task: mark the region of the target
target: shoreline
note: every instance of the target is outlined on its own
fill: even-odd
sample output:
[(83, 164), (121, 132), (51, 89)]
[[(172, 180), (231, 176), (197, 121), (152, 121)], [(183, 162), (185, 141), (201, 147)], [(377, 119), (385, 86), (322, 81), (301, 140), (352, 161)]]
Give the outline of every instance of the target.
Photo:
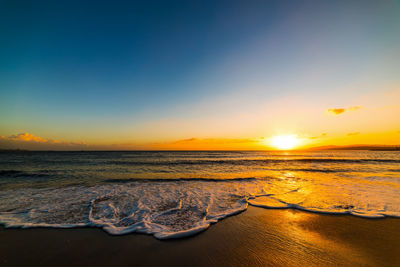
[(210, 226), (207, 230), (192, 236), (180, 239), (159, 240), (150, 235), (134, 233), (125, 235), (113, 236), (98, 228), (87, 227), (73, 228), (6, 228), (0, 225), (0, 264), (4, 266), (31, 265), (58, 265), (67, 266), (100, 265), (104, 266), (113, 265), (184, 265), (198, 266), (211, 265), (225, 266), (252, 265), (367, 265), (393, 266), (400, 263), (400, 219), (391, 217), (370, 219), (349, 215), (341, 215), (323, 214), (292, 209), (268, 209), (249, 206), (246, 211), (226, 218)]

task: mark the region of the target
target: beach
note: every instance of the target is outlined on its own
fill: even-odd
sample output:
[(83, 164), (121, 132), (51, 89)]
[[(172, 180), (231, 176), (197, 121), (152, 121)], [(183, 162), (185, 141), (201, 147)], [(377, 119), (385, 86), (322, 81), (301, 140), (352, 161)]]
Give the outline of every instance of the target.
[(0, 266), (7, 266), (130, 266), (382, 266), (400, 266), (400, 261), (400, 186), (398, 171), (400, 156), (396, 152), (370, 151), (267, 152), (243, 151), (163, 152), (106, 151), (102, 152), (20, 152), (0, 154), (0, 224)]
[(0, 267), (17, 266), (351, 266), (400, 266), (400, 1), (189, 1), (59, 1), (1, 1), (0, 84)]
[(331, 215), (306, 212), (293, 209), (266, 209), (249, 206), (248, 210), (237, 215), (229, 217), (213, 225), (205, 231), (197, 235), (181, 239), (158, 240), (152, 236), (134, 233), (120, 236), (112, 236), (99, 229), (91, 228), (58, 229), (52, 228), (41, 228), (19, 229), (2, 227), (0, 231), (0, 262), (2, 266), (30, 265), (35, 266), (86, 266), (90, 265), (111, 266), (161, 266), (247, 266), (276, 265), (283, 266), (338, 265), (399, 266), (400, 259), (400, 218), (369, 219), (348, 215)]

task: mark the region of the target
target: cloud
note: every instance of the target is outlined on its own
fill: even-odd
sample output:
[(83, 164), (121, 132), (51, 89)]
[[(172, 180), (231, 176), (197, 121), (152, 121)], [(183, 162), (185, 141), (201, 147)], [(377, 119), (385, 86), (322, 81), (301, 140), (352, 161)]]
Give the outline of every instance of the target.
[(23, 133), (9, 136), (8, 137), (2, 136), (3, 139), (7, 139), (13, 141), (25, 141), (30, 142), (28, 141), (37, 142), (41, 142), (45, 143), (52, 142), (57, 142), (59, 141), (46, 139), (38, 136), (36, 136), (27, 132)]
[(331, 108), (327, 110), (329, 111), (327, 112), (334, 113), (336, 115), (338, 115), (345, 112), (346, 110), (343, 108)]
[(206, 138), (202, 139), (198, 138), (191, 138), (187, 139), (184, 139), (173, 142), (175, 144), (189, 144), (193, 143), (206, 144), (237, 144), (248, 143), (259, 142), (257, 141), (259, 140), (246, 138), (242, 139), (222, 138)]
[(250, 139), (216, 138), (190, 138), (167, 142), (161, 143), (155, 143), (139, 144), (135, 143), (115, 144), (91, 144), (68, 142), (45, 138), (26, 132), (21, 133), (8, 136), (0, 136), (0, 149), (11, 149), (34, 150), (122, 150), (131, 149), (135, 150), (158, 149), (223, 149), (249, 148), (247, 147), (259, 148), (260, 140), (256, 138)]
[(58, 150), (81, 149), (86, 148), (86, 144), (84, 143), (64, 142), (57, 140), (44, 138), (27, 132), (23, 132), (25, 133), (21, 133), (8, 136), (0, 136), (0, 149), (17, 149), (40, 150), (51, 150), (53, 149)]
[(217, 149), (215, 150), (228, 149), (260, 149), (260, 147), (263, 147), (263, 139), (259, 138), (197, 138), (194, 137), (172, 141), (151, 143), (148, 146), (148, 148), (153, 149), (170, 149), (185, 150), (189, 149), (198, 150), (210, 150)]
[(187, 139), (183, 139), (172, 142), (172, 144), (195, 144), (193, 143), (200, 144), (233, 144), (248, 143), (259, 142), (259, 140), (255, 139), (241, 139), (221, 138), (206, 138), (202, 139), (198, 138), (189, 138)]
[(358, 135), (361, 133), (359, 132), (354, 132), (352, 133), (348, 133), (347, 136), (351, 136)]
[(175, 141), (172, 143), (176, 144), (187, 143), (196, 142), (200, 140), (197, 138), (187, 138), (189, 139), (184, 139)]
[(345, 112), (351, 111), (355, 111), (360, 109), (362, 107), (360, 106), (352, 106), (354, 107), (342, 108), (330, 108), (327, 110), (329, 114), (330, 113), (331, 113), (335, 115), (339, 115)]
[(308, 139), (315, 139), (322, 138), (327, 136), (327, 133), (323, 133), (319, 136), (313, 136)]

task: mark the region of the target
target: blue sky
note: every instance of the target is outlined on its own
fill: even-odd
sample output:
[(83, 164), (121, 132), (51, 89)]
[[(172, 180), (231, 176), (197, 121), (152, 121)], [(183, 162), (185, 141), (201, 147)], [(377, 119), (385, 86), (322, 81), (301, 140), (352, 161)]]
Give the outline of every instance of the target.
[[(283, 98), (303, 98), (323, 111), (327, 107), (359, 105), (353, 101), (364, 95), (397, 88), (399, 84), (400, 54), (400, 5), (398, 1), (124, 1), (39, 1), (28, 3), (24, 1), (1, 1), (0, 6), (0, 92), (0, 134), (9, 135), (25, 131), (57, 139), (92, 142), (178, 139), (195, 135), (206, 137), (267, 135), (275, 130), (270, 127), (258, 132), (231, 129), (230, 134), (213, 130), (213, 120), (225, 121), (226, 117), (241, 115), (237, 112), (251, 112), (267, 105), (273, 106)], [(260, 116), (255, 123), (268, 122), (268, 117)], [(195, 130), (199, 123), (206, 131)], [(237, 124), (247, 125), (238, 118)]]

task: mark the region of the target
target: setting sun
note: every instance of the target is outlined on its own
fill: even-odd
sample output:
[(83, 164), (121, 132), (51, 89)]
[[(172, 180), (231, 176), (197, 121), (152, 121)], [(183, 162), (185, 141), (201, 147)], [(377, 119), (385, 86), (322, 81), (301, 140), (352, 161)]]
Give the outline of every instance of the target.
[(120, 265), (178, 266), (265, 265), (400, 266), (400, 0), (298, 1), (168, 1), (98, 1), (82, 0), (34, 1), (0, 1), (1, 34), (0, 58), (0, 267), (35, 265), (90, 265), (102, 267), (116, 263)]
[(277, 136), (274, 136), (271, 140), (271, 145), (276, 148), (282, 150), (287, 150), (295, 148), (298, 145), (299, 141), (299, 140), (296, 135), (281, 135)]

